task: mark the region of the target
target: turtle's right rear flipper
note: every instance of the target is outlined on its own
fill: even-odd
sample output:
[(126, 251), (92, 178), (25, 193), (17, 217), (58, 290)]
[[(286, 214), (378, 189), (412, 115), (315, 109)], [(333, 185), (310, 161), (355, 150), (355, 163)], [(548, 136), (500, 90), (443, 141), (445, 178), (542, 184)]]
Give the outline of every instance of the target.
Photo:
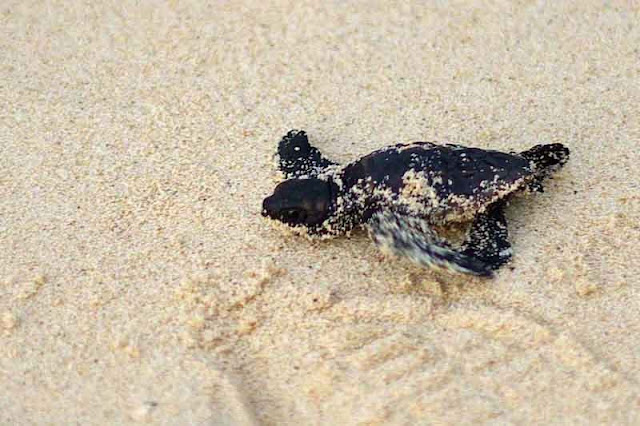
[(568, 148), (562, 144), (558, 143), (551, 144), (537, 145), (527, 150), (520, 153), (520, 155), (531, 162), (535, 171), (535, 178), (530, 182), (529, 187), (531, 191), (544, 192), (542, 181), (554, 171), (563, 166), (569, 160), (570, 152)]
[(504, 202), (498, 202), (488, 207), (487, 211), (477, 214), (473, 222), (466, 240), (463, 244), (461, 252), (482, 261), (486, 264), (493, 270), (497, 270), (511, 260), (512, 254), (511, 246), (508, 240), (508, 231), (506, 219), (504, 213)]

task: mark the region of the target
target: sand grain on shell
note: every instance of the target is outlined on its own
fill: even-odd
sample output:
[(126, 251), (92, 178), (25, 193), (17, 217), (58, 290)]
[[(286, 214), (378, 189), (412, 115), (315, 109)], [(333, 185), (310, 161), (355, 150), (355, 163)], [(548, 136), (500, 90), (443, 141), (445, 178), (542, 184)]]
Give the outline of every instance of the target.
[[(248, 1), (241, 3), (8, 1), (0, 3), (0, 404), (1, 424), (282, 424), (290, 420), (301, 424), (532, 423), (637, 424), (640, 399), (639, 186), (640, 92), (639, 79), (640, 11), (631, 4), (592, 1), (539, 4), (524, 2), (437, 3)], [(333, 241), (312, 241), (281, 232), (259, 216), (260, 203), (277, 182), (272, 158), (278, 139), (291, 128), (302, 128), (328, 157), (344, 163), (387, 145), (420, 140), (448, 142), (507, 151), (521, 151), (539, 143), (565, 142), (573, 157), (542, 194), (515, 200), (507, 211), (515, 254), (514, 263), (489, 282), (435, 274), (380, 255), (362, 232)]]

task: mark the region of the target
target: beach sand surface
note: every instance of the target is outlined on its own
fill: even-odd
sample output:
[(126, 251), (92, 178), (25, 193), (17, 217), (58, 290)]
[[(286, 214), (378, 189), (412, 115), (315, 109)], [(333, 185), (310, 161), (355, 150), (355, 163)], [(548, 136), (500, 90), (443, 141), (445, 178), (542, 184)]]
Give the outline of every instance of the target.
[[(4, 0), (0, 8), (0, 423), (10, 425), (55, 424), (269, 424), (639, 424), (640, 412), (640, 9), (635, 2), (434, 1), (416, 2), (366, 1), (256, 1), (236, 2)], [(261, 202), (278, 181), (273, 156), (279, 138), (291, 128), (306, 129), (313, 144), (343, 164), (392, 143), (427, 140), (509, 151), (523, 150), (539, 143), (562, 142), (572, 149), (571, 160), (542, 193), (516, 199), (507, 211), (515, 258), (492, 281), (437, 273), (380, 254), (363, 233), (328, 241), (312, 241), (284, 232), (260, 217)]]

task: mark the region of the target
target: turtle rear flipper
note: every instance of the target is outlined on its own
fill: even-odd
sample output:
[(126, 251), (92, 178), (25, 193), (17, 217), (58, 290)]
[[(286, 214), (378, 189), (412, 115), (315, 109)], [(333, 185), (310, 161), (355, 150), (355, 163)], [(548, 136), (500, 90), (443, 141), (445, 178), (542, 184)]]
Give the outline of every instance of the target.
[(492, 277), (493, 273), (489, 265), (470, 255), (456, 251), (438, 237), (425, 220), (411, 216), (387, 211), (383, 211), (374, 214), (366, 224), (371, 238), (382, 251), (395, 255), (406, 257), (415, 263), (429, 267), (445, 268), (456, 272), (485, 277)]
[(508, 240), (508, 232), (506, 219), (504, 213), (504, 202), (499, 202), (489, 206), (486, 212), (478, 214), (470, 228), (468, 236), (462, 247), (462, 253), (480, 260), (489, 266), (492, 270), (496, 270), (511, 260), (512, 254), (511, 246)]
[(545, 178), (549, 176), (552, 172), (561, 167), (569, 160), (570, 150), (562, 144), (558, 143), (551, 144), (537, 145), (527, 150), (520, 153), (520, 155), (532, 163), (535, 171), (535, 175), (528, 185), (531, 192), (544, 192), (544, 188), (542, 183)]
[(563, 166), (568, 161), (570, 153), (569, 149), (562, 144), (558, 143), (551, 144), (537, 145), (519, 154), (534, 164), (536, 171), (544, 171), (551, 170)]
[(304, 131), (290, 130), (282, 139), (279, 143), (277, 154), (279, 167), (286, 179), (306, 177), (315, 177), (327, 169), (327, 168), (336, 164), (323, 156), (318, 149), (309, 144), (307, 135)]

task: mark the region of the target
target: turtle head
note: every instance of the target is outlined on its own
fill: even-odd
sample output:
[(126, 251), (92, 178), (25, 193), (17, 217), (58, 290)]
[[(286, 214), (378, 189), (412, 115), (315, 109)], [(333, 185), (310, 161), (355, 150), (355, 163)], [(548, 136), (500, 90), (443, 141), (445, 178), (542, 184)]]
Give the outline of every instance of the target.
[(306, 227), (311, 231), (319, 227), (331, 214), (334, 191), (330, 182), (314, 178), (308, 179), (293, 179), (282, 182), (275, 188), (274, 193), (263, 201), (262, 215), (279, 221), (293, 227), (302, 226)]

